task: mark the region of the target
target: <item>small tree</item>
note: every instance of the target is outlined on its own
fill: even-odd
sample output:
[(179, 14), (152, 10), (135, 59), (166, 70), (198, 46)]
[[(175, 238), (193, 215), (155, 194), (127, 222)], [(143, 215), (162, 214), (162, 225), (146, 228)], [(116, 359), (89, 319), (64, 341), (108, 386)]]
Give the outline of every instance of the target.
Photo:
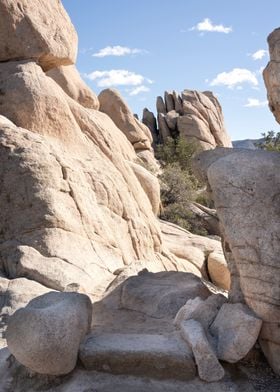
[(266, 133), (262, 133), (262, 135), (264, 139), (264, 141), (257, 143), (256, 142), (256, 146), (262, 149), (269, 151), (280, 151), (280, 132), (276, 132), (272, 130)]

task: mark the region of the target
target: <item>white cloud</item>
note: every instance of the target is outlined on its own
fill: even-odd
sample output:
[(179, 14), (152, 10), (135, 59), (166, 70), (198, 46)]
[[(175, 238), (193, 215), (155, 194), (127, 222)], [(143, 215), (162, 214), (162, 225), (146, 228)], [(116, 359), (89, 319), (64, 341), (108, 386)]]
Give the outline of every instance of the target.
[(123, 86), (141, 86), (146, 80), (149, 84), (153, 82), (149, 79), (146, 79), (143, 75), (132, 72), (127, 70), (117, 69), (106, 71), (95, 71), (89, 74), (84, 75), (89, 79), (96, 82), (99, 87)]
[(251, 84), (253, 86), (258, 86), (258, 81), (256, 77), (255, 73), (254, 73), (247, 69), (239, 68), (234, 68), (234, 69), (228, 72), (224, 72), (220, 73), (211, 81), (210, 85), (213, 86), (223, 85), (228, 87), (229, 88), (233, 88), (242, 84), (247, 83)]
[(247, 102), (244, 106), (245, 107), (263, 107), (268, 105), (268, 101), (261, 101), (258, 99), (253, 98), (249, 98), (248, 97)]
[(222, 24), (218, 25), (214, 25), (212, 21), (208, 18), (205, 18), (205, 19), (194, 26), (190, 29), (191, 31), (196, 30), (202, 32), (214, 32), (223, 33), (227, 34), (233, 31), (232, 28), (233, 27), (226, 27), (223, 25)]
[(93, 54), (92, 56), (101, 58), (109, 56), (115, 56), (119, 57), (121, 56), (137, 54), (146, 53), (146, 51), (140, 49), (134, 48), (124, 47), (126, 46), (115, 45), (117, 46), (108, 46), (99, 50), (99, 51)]
[(146, 86), (142, 85), (139, 86), (130, 91), (129, 94), (130, 96), (134, 96), (139, 94), (143, 92), (149, 92), (150, 90), (150, 88)]
[(268, 51), (264, 49), (261, 49), (249, 55), (251, 56), (253, 60), (260, 60), (264, 57), (268, 55)]

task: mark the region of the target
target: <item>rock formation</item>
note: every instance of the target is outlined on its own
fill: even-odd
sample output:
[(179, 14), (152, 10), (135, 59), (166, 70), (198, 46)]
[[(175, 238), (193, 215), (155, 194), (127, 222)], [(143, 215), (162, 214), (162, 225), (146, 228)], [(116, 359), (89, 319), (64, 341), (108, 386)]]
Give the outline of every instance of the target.
[(204, 150), (215, 148), (216, 146), (225, 147), (231, 147), (231, 141), (226, 131), (221, 107), (216, 97), (209, 91), (201, 92), (190, 90), (184, 90), (180, 96), (177, 92), (165, 92), (164, 97), (158, 97), (156, 102), (158, 123), (158, 131), (154, 131), (154, 123), (151, 113), (145, 108), (143, 112), (143, 122), (147, 124), (154, 138), (156, 144), (158, 141), (163, 142), (169, 137), (175, 137), (180, 136), (193, 141), (198, 142), (198, 146)]
[[(200, 386), (205, 390), (228, 390), (231, 385), (231, 373), (212, 388), (196, 378), (195, 362), (201, 379), (215, 383), (226, 374), (218, 359), (233, 360), (224, 355), (222, 341), (226, 341), (231, 355), (233, 346), (242, 344), (248, 325), (254, 332), (237, 358), (243, 357), (253, 346), (263, 319), (261, 343), (274, 368), (275, 346), (278, 336), (272, 313), (277, 316), (278, 289), (274, 280), (277, 267), (270, 249), (278, 246), (274, 244), (277, 211), (257, 205), (261, 215), (257, 223), (247, 211), (254, 184), (246, 178), (240, 203), (233, 204), (237, 210), (246, 207), (245, 225), (240, 228), (240, 214), (232, 218), (233, 228), (227, 232), (224, 228), (230, 208), (222, 215), (226, 254), (232, 253), (238, 262), (231, 261), (240, 280), (232, 287), (242, 289), (239, 298), (243, 298), (258, 317), (243, 304), (234, 305), (237, 316), (229, 320), (226, 295), (216, 294), (220, 291), (208, 281), (209, 277), (222, 287), (228, 288), (230, 278), (220, 270), (226, 271), (220, 241), (196, 236), (174, 225), (159, 221), (156, 216), (160, 206), (158, 179), (143, 167), (143, 162), (157, 166), (151, 145), (152, 140), (150, 130), (138, 121), (115, 90), (105, 90), (97, 97), (82, 81), (74, 65), (77, 48), (76, 33), (59, 0), (40, 1), (0, 0), (0, 118), (0, 292), (0, 341), (3, 346), (7, 337), (9, 349), (0, 350), (0, 390), (17, 392), (37, 390), (55, 391), (57, 386), (65, 391), (91, 390), (98, 380), (100, 371), (116, 375), (125, 374), (125, 383), (133, 374), (139, 390), (147, 390), (139, 376), (148, 377), (152, 390), (182, 391), (178, 380), (188, 381), (191, 388)], [(167, 133), (177, 132), (184, 116), (204, 126), (194, 135), (185, 133), (189, 137), (196, 137), (203, 148), (231, 144), (224, 133), (220, 105), (209, 92), (203, 94), (185, 91), (182, 95), (165, 93), (165, 101), (158, 99), (159, 115)], [(253, 293), (250, 278), (262, 268), (260, 253), (253, 251), (260, 246), (266, 269), (262, 271), (268, 294), (261, 291), (261, 284), (256, 284), (257, 294)], [(261, 192), (262, 204), (278, 198), (272, 183), (277, 184), (277, 172), (264, 186), (272, 191), (266, 199)], [(239, 190), (235, 174), (237, 164), (233, 166), (233, 188), (228, 196), (230, 204)], [(265, 216), (274, 228), (262, 237), (259, 230)], [(170, 389), (170, 383), (155, 384), (154, 378), (161, 380), (172, 377), (177, 379)], [(254, 245), (244, 254), (244, 238)], [(264, 159), (265, 169), (272, 167), (274, 161)], [(48, 377), (72, 372), (65, 378)], [(177, 326), (181, 331), (176, 330), (173, 321), (177, 313)], [(238, 325), (238, 315), (242, 315), (242, 326)], [(257, 226), (254, 231), (246, 219)], [(256, 260), (258, 270), (251, 267)], [(79, 356), (80, 364), (75, 368)], [(251, 164), (257, 166), (253, 158)]]
[(98, 97), (100, 104), (100, 111), (107, 114), (124, 134), (132, 145), (139, 158), (145, 163), (154, 171), (158, 171), (158, 166), (153, 154), (152, 145), (152, 136), (149, 128), (138, 120), (131, 111), (126, 103), (117, 90), (113, 89), (106, 89), (101, 92)]
[(260, 336), (260, 344), (268, 360), (275, 372), (280, 373), (280, 344), (279, 321), (280, 290), (279, 281), (280, 275), (278, 257), (280, 247), (278, 238), (280, 217), (279, 205), (278, 201), (280, 178), (279, 172), (280, 160), (280, 154), (259, 150), (217, 149), (218, 150), (204, 152), (196, 158), (196, 166), (200, 167), (201, 173), (208, 181), (220, 221), (220, 225), (224, 241), (224, 247), (231, 272), (232, 285), (229, 297), (231, 302), (238, 302), (243, 301), (264, 321)]
[(270, 60), (263, 72), (264, 81), (267, 91), (267, 95), (270, 108), (277, 122), (280, 123), (280, 95), (279, 91), (280, 87), (280, 80), (279, 76), (280, 68), (280, 47), (279, 43), (280, 37), (280, 28), (276, 28), (268, 37), (268, 42), (269, 48)]

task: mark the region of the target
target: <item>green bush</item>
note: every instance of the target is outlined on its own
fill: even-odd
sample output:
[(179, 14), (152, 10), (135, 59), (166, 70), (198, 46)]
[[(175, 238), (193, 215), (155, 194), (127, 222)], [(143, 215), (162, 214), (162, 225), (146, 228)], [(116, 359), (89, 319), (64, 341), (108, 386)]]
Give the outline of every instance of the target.
[(262, 133), (262, 135), (264, 139), (262, 142), (258, 143), (256, 143), (256, 146), (262, 149), (269, 151), (276, 151), (280, 152), (280, 132), (276, 132), (272, 130), (267, 133)]
[(156, 150), (156, 158), (161, 161), (162, 173), (159, 178), (161, 183), (161, 199), (163, 208), (160, 217), (165, 220), (169, 221), (182, 227), (194, 233), (202, 235), (207, 235), (207, 231), (204, 229), (202, 224), (190, 209), (190, 203), (197, 200), (198, 196), (201, 200), (206, 198), (204, 194), (201, 190), (202, 186), (195, 177), (193, 173), (191, 164), (192, 158), (197, 151), (197, 145), (182, 138), (175, 139), (169, 138), (163, 145), (159, 145)]

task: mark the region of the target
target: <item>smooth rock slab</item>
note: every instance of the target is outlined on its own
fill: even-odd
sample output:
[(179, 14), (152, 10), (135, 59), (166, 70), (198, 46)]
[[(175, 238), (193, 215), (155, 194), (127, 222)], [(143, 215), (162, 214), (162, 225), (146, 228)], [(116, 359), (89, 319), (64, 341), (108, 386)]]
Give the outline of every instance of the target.
[(75, 368), (80, 343), (88, 332), (91, 324), (92, 313), (91, 300), (85, 295), (74, 293), (65, 293), (51, 292), (34, 299), (24, 308), (18, 310), (10, 317), (6, 335), (9, 350), (21, 364), (37, 373), (51, 375), (62, 375), (70, 372)]
[(218, 314), (210, 328), (210, 332), (218, 339), (217, 352), (218, 358), (231, 363), (235, 363), (244, 358), (254, 345), (259, 335), (262, 324), (262, 320), (255, 316), (255, 314), (245, 305), (240, 303), (232, 304), (227, 303), (222, 306)]
[(133, 310), (157, 318), (168, 318), (173, 319), (180, 308), (191, 298), (200, 297), (205, 300), (211, 293), (198, 277), (190, 273), (165, 271), (157, 273), (143, 272), (136, 276), (130, 278), (125, 281), (122, 288), (122, 293), (120, 306), (125, 309)]
[(182, 322), (180, 327), (182, 336), (191, 347), (194, 355), (198, 370), (199, 377), (203, 380), (209, 382), (217, 381), (223, 378), (225, 373), (223, 368), (220, 364), (211, 346), (207, 339), (203, 326), (196, 320), (190, 319)]
[(189, 380), (194, 378), (196, 373), (195, 366), (190, 349), (175, 336), (142, 334), (118, 334), (104, 333), (102, 334), (92, 334), (84, 341), (80, 348), (79, 356), (83, 364), (87, 370), (95, 370), (117, 374), (125, 374), (165, 379), (171, 378), (183, 380)]

